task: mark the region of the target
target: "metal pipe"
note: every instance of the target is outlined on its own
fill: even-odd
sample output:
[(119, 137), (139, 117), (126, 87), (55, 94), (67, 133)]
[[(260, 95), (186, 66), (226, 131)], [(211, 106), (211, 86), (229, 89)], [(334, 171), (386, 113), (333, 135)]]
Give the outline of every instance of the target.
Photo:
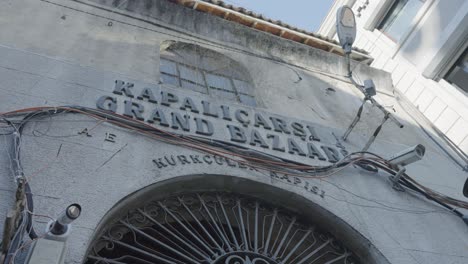
[(390, 181), (394, 184), (393, 185), (392, 188), (398, 191), (404, 192), (404, 188), (400, 185), (399, 180), (400, 180), (402, 175), (406, 172), (406, 168), (404, 167), (399, 166), (399, 169), (397, 173), (393, 176), (389, 176)]
[(372, 136), (371, 136), (366, 144), (362, 150), (364, 152), (368, 150), (372, 143), (373, 143), (380, 132), (383, 126), (388, 119), (390, 115), (386, 114), (381, 124), (377, 127)]
[[(399, 128), (403, 128), (404, 126), (400, 121), (384, 108), (381, 104), (377, 102), (374, 98), (370, 97), (369, 100), (372, 104), (381, 110), (384, 114), (384, 115), (388, 115), (388, 118), (392, 120)], [(348, 75), (345, 77), (348, 77), (354, 86), (356, 87), (366, 96), (365, 92), (362, 85), (358, 84), (353, 78), (352, 76), (352, 72), (350, 69), (350, 65), (349, 54), (346, 55), (347, 59)]]
[(389, 119), (391, 119), (399, 128), (403, 128), (404, 126), (396, 117), (389, 112), (381, 105), (372, 98), (370, 98), (370, 101), (377, 107), (382, 111), (385, 113), (383, 114), (387, 114), (389, 115)]
[(360, 119), (363, 109), (364, 106), (367, 100), (365, 97), (359, 109), (358, 110), (357, 114), (350, 126), (349, 126), (347, 130), (343, 136), (342, 138), (345, 142), (347, 138), (353, 129)]

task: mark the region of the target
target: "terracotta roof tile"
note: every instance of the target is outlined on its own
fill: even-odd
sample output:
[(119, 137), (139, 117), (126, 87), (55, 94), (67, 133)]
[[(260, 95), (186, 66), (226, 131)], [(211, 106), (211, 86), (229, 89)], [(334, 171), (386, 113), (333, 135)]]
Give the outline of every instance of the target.
[[(238, 12), (244, 15), (249, 16), (256, 19), (262, 20), (281, 27), (298, 32), (299, 33), (307, 35), (336, 45), (340, 45), (337, 41), (320, 35), (309, 31), (292, 26), (280, 20), (275, 20), (266, 17), (262, 14), (256, 13), (250, 10), (248, 10), (242, 7), (236, 7), (223, 1), (219, 0), (202, 0), (200, 1), (215, 5)], [(369, 54), (364, 50), (356, 48), (352, 49), (362, 54)], [(172, 2), (179, 2), (176, 0), (172, 0)]]

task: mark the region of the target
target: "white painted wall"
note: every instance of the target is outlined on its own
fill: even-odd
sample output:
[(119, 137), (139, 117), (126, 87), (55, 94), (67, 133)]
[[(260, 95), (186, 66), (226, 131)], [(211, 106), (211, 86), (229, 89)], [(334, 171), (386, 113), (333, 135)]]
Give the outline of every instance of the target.
[(336, 0), (332, 8), (319, 29), (319, 34), (337, 38), (334, 28), (336, 9), (346, 3), (351, 4), (356, 15), (358, 31), (354, 46), (368, 51), (374, 60), (371, 66), (391, 72), (394, 86), (412, 102), (419, 111), (464, 152), (468, 154), (468, 94), (451, 85), (444, 80), (437, 80), (436, 76), (456, 59), (463, 50), (467, 43), (468, 29), (468, 0), (427, 0), (413, 21), (405, 38), (399, 43), (395, 43), (377, 29), (369, 30), (364, 28), (369, 21), (373, 20), (379, 8), (392, 1), (388, 0), (364, 0), (350, 1)]

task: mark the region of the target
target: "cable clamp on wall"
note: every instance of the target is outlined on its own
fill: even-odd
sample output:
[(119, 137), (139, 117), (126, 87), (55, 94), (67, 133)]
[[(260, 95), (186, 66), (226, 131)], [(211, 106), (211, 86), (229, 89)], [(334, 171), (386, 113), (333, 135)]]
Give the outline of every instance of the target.
[(399, 170), (398, 171), (395, 175), (389, 176), (390, 181), (394, 184), (393, 185), (392, 188), (398, 191), (404, 192), (405, 190), (400, 184), (399, 182), (401, 178), (402, 175), (406, 172), (406, 168), (401, 166), (399, 166)]

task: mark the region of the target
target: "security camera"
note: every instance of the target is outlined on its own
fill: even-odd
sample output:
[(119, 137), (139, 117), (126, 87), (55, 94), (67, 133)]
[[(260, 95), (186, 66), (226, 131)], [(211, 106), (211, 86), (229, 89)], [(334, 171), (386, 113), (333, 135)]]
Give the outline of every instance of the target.
[(398, 166), (405, 166), (414, 162), (421, 160), (425, 153), (425, 148), (423, 145), (419, 144), (415, 146), (414, 146), (396, 154), (390, 158), (389, 159), (388, 161), (393, 165)]
[(50, 221), (46, 229), (46, 234), (39, 239), (36, 239), (31, 243), (28, 255), (23, 263), (29, 264), (50, 263), (63, 263), (67, 252), (67, 241), (71, 231), (71, 223), (79, 217), (81, 213), (81, 206), (78, 204), (71, 204), (58, 216), (56, 220)]

